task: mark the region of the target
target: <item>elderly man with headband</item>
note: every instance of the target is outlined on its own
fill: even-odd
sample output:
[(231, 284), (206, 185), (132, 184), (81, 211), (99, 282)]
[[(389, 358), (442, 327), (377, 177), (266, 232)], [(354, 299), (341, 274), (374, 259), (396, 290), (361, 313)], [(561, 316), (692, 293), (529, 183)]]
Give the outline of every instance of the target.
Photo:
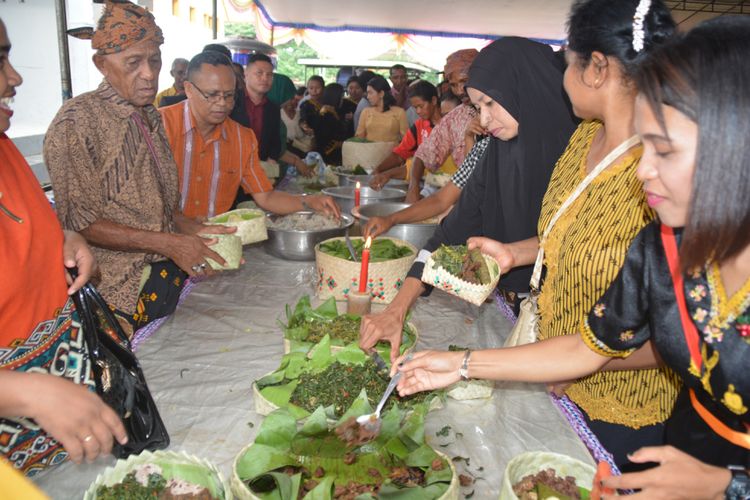
[[(90, 40), (96, 52), (92, 59), (104, 78), (98, 88), (67, 101), (54, 119), (45, 138), (44, 155), (53, 184), (57, 214), (64, 228), (80, 232), (92, 246), (101, 271), (100, 291), (115, 310), (129, 334), (154, 319), (173, 313), (186, 276), (205, 273), (209, 256), (221, 264), (225, 261), (209, 247), (216, 242), (198, 235), (207, 228), (200, 223), (186, 218), (179, 211), (178, 174), (158, 111), (153, 106), (161, 63), (160, 47), (164, 38), (151, 13), (141, 7), (126, 1), (107, 1), (96, 30), (76, 30), (73, 36)], [(227, 227), (211, 226), (211, 232), (232, 232)]]

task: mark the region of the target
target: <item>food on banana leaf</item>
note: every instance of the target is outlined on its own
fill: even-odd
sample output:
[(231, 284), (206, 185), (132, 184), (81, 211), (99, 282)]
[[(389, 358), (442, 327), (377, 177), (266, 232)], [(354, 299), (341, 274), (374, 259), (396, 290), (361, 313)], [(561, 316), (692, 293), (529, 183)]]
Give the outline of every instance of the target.
[[(372, 242), (370, 250), (370, 262), (373, 263), (397, 259), (412, 255), (413, 251), (408, 246), (395, 244), (391, 239), (377, 239)], [(353, 260), (344, 240), (342, 239), (331, 240), (320, 244), (320, 250), (329, 255), (351, 261)], [(364, 242), (362, 238), (352, 238), (352, 245), (357, 257), (357, 261), (361, 261)]]
[(432, 256), (434, 262), (433, 267), (435, 269), (442, 267), (445, 271), (470, 283), (478, 285), (488, 285), (492, 280), (488, 266), (486, 261), (478, 248), (470, 250), (464, 245), (448, 246), (442, 244)]
[(525, 476), (513, 486), (513, 490), (516, 496), (521, 500), (544, 500), (548, 499), (571, 500), (585, 500), (589, 498), (589, 491), (578, 486), (574, 477), (570, 476), (563, 478), (557, 476), (554, 469), (549, 468), (532, 475)]
[(207, 487), (191, 483), (185, 480), (176, 478), (168, 479), (163, 476), (161, 467), (154, 464), (144, 464), (139, 466), (134, 470), (126, 475), (122, 481), (111, 486), (99, 486), (96, 491), (96, 500), (111, 500), (144, 499), (152, 498), (157, 499), (186, 499), (210, 500), (218, 498), (212, 495)]
[(391, 498), (416, 498), (428, 500), (438, 499), (457, 489), (455, 470), (448, 459), (431, 448), (424, 441), (424, 410), (407, 414), (399, 409), (385, 414), (381, 433), (373, 440), (362, 446), (348, 445), (339, 438), (328, 423), (324, 412), (319, 408), (298, 431), (296, 419), (284, 410), (275, 411), (264, 420), (254, 444), (241, 454), (235, 463), (235, 477), (257, 497), (293, 500), (305, 497), (318, 499)]
[[(329, 335), (333, 346), (341, 346), (357, 342), (359, 338), (361, 317), (348, 314), (339, 315), (335, 299), (331, 297), (314, 310), (311, 305), (309, 296), (305, 295), (299, 301), (293, 310), (287, 305), (286, 310), (287, 324), (283, 325), (285, 338), (291, 341), (297, 341), (311, 343), (316, 343), (322, 340), (325, 335)], [(415, 344), (415, 334), (408, 325), (404, 324), (402, 341), (402, 345), (407, 349)]]
[[(337, 419), (359, 405), (365, 404), (368, 408), (375, 408), (390, 381), (388, 368), (379, 369), (371, 357), (363, 352), (355, 342), (337, 351), (331, 351), (331, 338), (326, 336), (308, 352), (293, 351), (283, 357), (280, 368), (255, 382), (256, 396), (276, 407), (286, 408), (298, 418), (306, 418), (320, 406), (324, 407), (328, 416)], [(401, 398), (395, 392), (384, 406), (386, 411), (395, 406), (411, 409), (435, 404), (443, 396), (443, 391), (428, 391)]]

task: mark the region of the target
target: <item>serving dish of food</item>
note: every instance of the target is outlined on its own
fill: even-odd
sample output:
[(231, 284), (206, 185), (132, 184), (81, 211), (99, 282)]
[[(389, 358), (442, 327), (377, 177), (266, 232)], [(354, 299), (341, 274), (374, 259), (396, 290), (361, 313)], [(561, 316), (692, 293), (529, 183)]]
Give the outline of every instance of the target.
[(265, 218), (268, 236), (265, 249), (271, 254), (285, 260), (310, 261), (315, 259), (315, 246), (319, 243), (334, 237), (343, 235), (354, 222), (353, 217), (347, 214), (342, 214), (340, 220), (310, 211), (302, 211), (286, 215), (267, 214)]
[(234, 234), (240, 238), (243, 246), (249, 244), (266, 240), (268, 237), (264, 217), (264, 212), (258, 209), (242, 208), (233, 210), (208, 219), (208, 224), (222, 225), (238, 228)]
[[(286, 354), (292, 351), (308, 352), (312, 346), (323, 340), (326, 335), (330, 336), (331, 349), (333, 353), (346, 346), (358, 342), (360, 329), (361, 317), (344, 313), (338, 314), (336, 301), (332, 296), (316, 308), (312, 308), (309, 296), (305, 295), (299, 301), (293, 309), (287, 304), (286, 309), (286, 323), (282, 325), (284, 332), (284, 350)], [(409, 349), (415, 345), (418, 338), (417, 330), (413, 325), (405, 323), (403, 328), (402, 345), (403, 350)], [(388, 342), (380, 342), (381, 355), (388, 356), (389, 346)]]
[[(381, 236), (388, 236), (406, 241), (412, 244), (419, 249), (423, 248), (438, 226), (439, 222), (438, 217), (433, 217), (422, 221), (411, 223), (397, 224), (393, 226)], [(409, 207), (410, 203), (400, 202), (380, 202), (352, 208), (352, 215), (360, 220), (363, 226), (373, 217), (385, 217)]]
[[(390, 380), (388, 369), (379, 368), (375, 361), (355, 344), (350, 344), (335, 352), (331, 348), (331, 338), (327, 335), (308, 352), (291, 352), (283, 356), (280, 367), (276, 370), (255, 381), (253, 388), (255, 411), (264, 416), (279, 408), (285, 408), (298, 419), (308, 418), (319, 406), (323, 407), (328, 418), (337, 419), (350, 411), (352, 407), (358, 407), (365, 403), (372, 408), (376, 406)], [(396, 405), (404, 409), (413, 409), (419, 406), (434, 408), (442, 406), (443, 390), (417, 393), (403, 398), (394, 393), (386, 403), (385, 412)], [(368, 413), (364, 411), (356, 415)]]
[(84, 500), (116, 500), (132, 498), (154, 498), (165, 499), (178, 498), (182, 500), (196, 499), (201, 500), (231, 500), (233, 497), (229, 488), (225, 485), (223, 477), (216, 467), (207, 461), (187, 454), (165, 451), (145, 452), (119, 460), (113, 466), (106, 469), (99, 475), (84, 494)]
[[(353, 261), (344, 238), (333, 238), (319, 243), (315, 248), (317, 280), (316, 294), (321, 301), (333, 296), (337, 300), (346, 300), (350, 290), (358, 290), (361, 267), (360, 263), (364, 240), (360, 237), (352, 237), (351, 241), (358, 261)], [(417, 248), (408, 242), (388, 237), (378, 237), (372, 243), (366, 288), (370, 293), (374, 303), (388, 304), (396, 296), (417, 253)]]
[(576, 499), (588, 499), (596, 471), (595, 467), (568, 456), (549, 452), (533, 451), (519, 454), (508, 462), (502, 482), (500, 496), (500, 500), (517, 500), (546, 499), (557, 498), (561, 500)]
[(477, 249), (470, 250), (464, 245), (449, 246), (441, 245), (428, 259), (425, 264), (421, 280), (425, 283), (440, 289), (476, 305), (481, 305), (492, 292), (497, 285), (500, 275), (500, 268), (498, 264), (492, 257), (483, 254)]
[(286, 410), (278, 410), (267, 417), (262, 424), (254, 443), (242, 450), (235, 459), (231, 484), (237, 499), (278, 498), (282, 500), (295, 500), (303, 497), (323, 500), (384, 497), (447, 500), (457, 499), (459, 486), (457, 474), (452, 461), (426, 444), (424, 437), (424, 408), (407, 413), (397, 408), (385, 414), (379, 432), (364, 443), (350, 441), (347, 435), (352, 416), (347, 415), (332, 424), (320, 408), (298, 429), (296, 418)]

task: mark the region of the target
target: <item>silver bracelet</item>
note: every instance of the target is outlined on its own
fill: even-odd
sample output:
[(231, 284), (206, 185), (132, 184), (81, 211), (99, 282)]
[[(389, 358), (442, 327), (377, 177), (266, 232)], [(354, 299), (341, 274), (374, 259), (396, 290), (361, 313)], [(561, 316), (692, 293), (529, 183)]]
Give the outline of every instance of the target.
[(463, 358), (461, 366), (459, 369), (459, 375), (461, 380), (466, 381), (470, 380), (468, 372), (468, 365), (470, 358), (471, 354), (471, 350), (466, 350)]

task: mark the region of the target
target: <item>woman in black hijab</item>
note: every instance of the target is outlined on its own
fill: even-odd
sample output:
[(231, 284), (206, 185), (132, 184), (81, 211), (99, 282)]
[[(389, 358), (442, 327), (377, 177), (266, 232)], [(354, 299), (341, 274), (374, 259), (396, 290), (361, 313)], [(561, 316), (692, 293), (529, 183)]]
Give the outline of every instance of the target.
[[(482, 116), (482, 125), (489, 128), (493, 137), (487, 150), (473, 173), (454, 208), (443, 221), (417, 258), (396, 298), (382, 313), (365, 316), (362, 321), (360, 343), (362, 349), (371, 349), (380, 339), (391, 342), (391, 356), (394, 361), (400, 349), (402, 325), (407, 312), (416, 299), (427, 288), (420, 279), (426, 258), (442, 244), (464, 244), (470, 236), (484, 236), (501, 241), (517, 241), (535, 236), (543, 196), (556, 161), (563, 151), (576, 125), (563, 89), (563, 67), (549, 46), (521, 38), (507, 37), (494, 42), (482, 50), (470, 68), (467, 88)], [(499, 285), (509, 296), (527, 292), (531, 275), (531, 266), (513, 269), (502, 277)]]

